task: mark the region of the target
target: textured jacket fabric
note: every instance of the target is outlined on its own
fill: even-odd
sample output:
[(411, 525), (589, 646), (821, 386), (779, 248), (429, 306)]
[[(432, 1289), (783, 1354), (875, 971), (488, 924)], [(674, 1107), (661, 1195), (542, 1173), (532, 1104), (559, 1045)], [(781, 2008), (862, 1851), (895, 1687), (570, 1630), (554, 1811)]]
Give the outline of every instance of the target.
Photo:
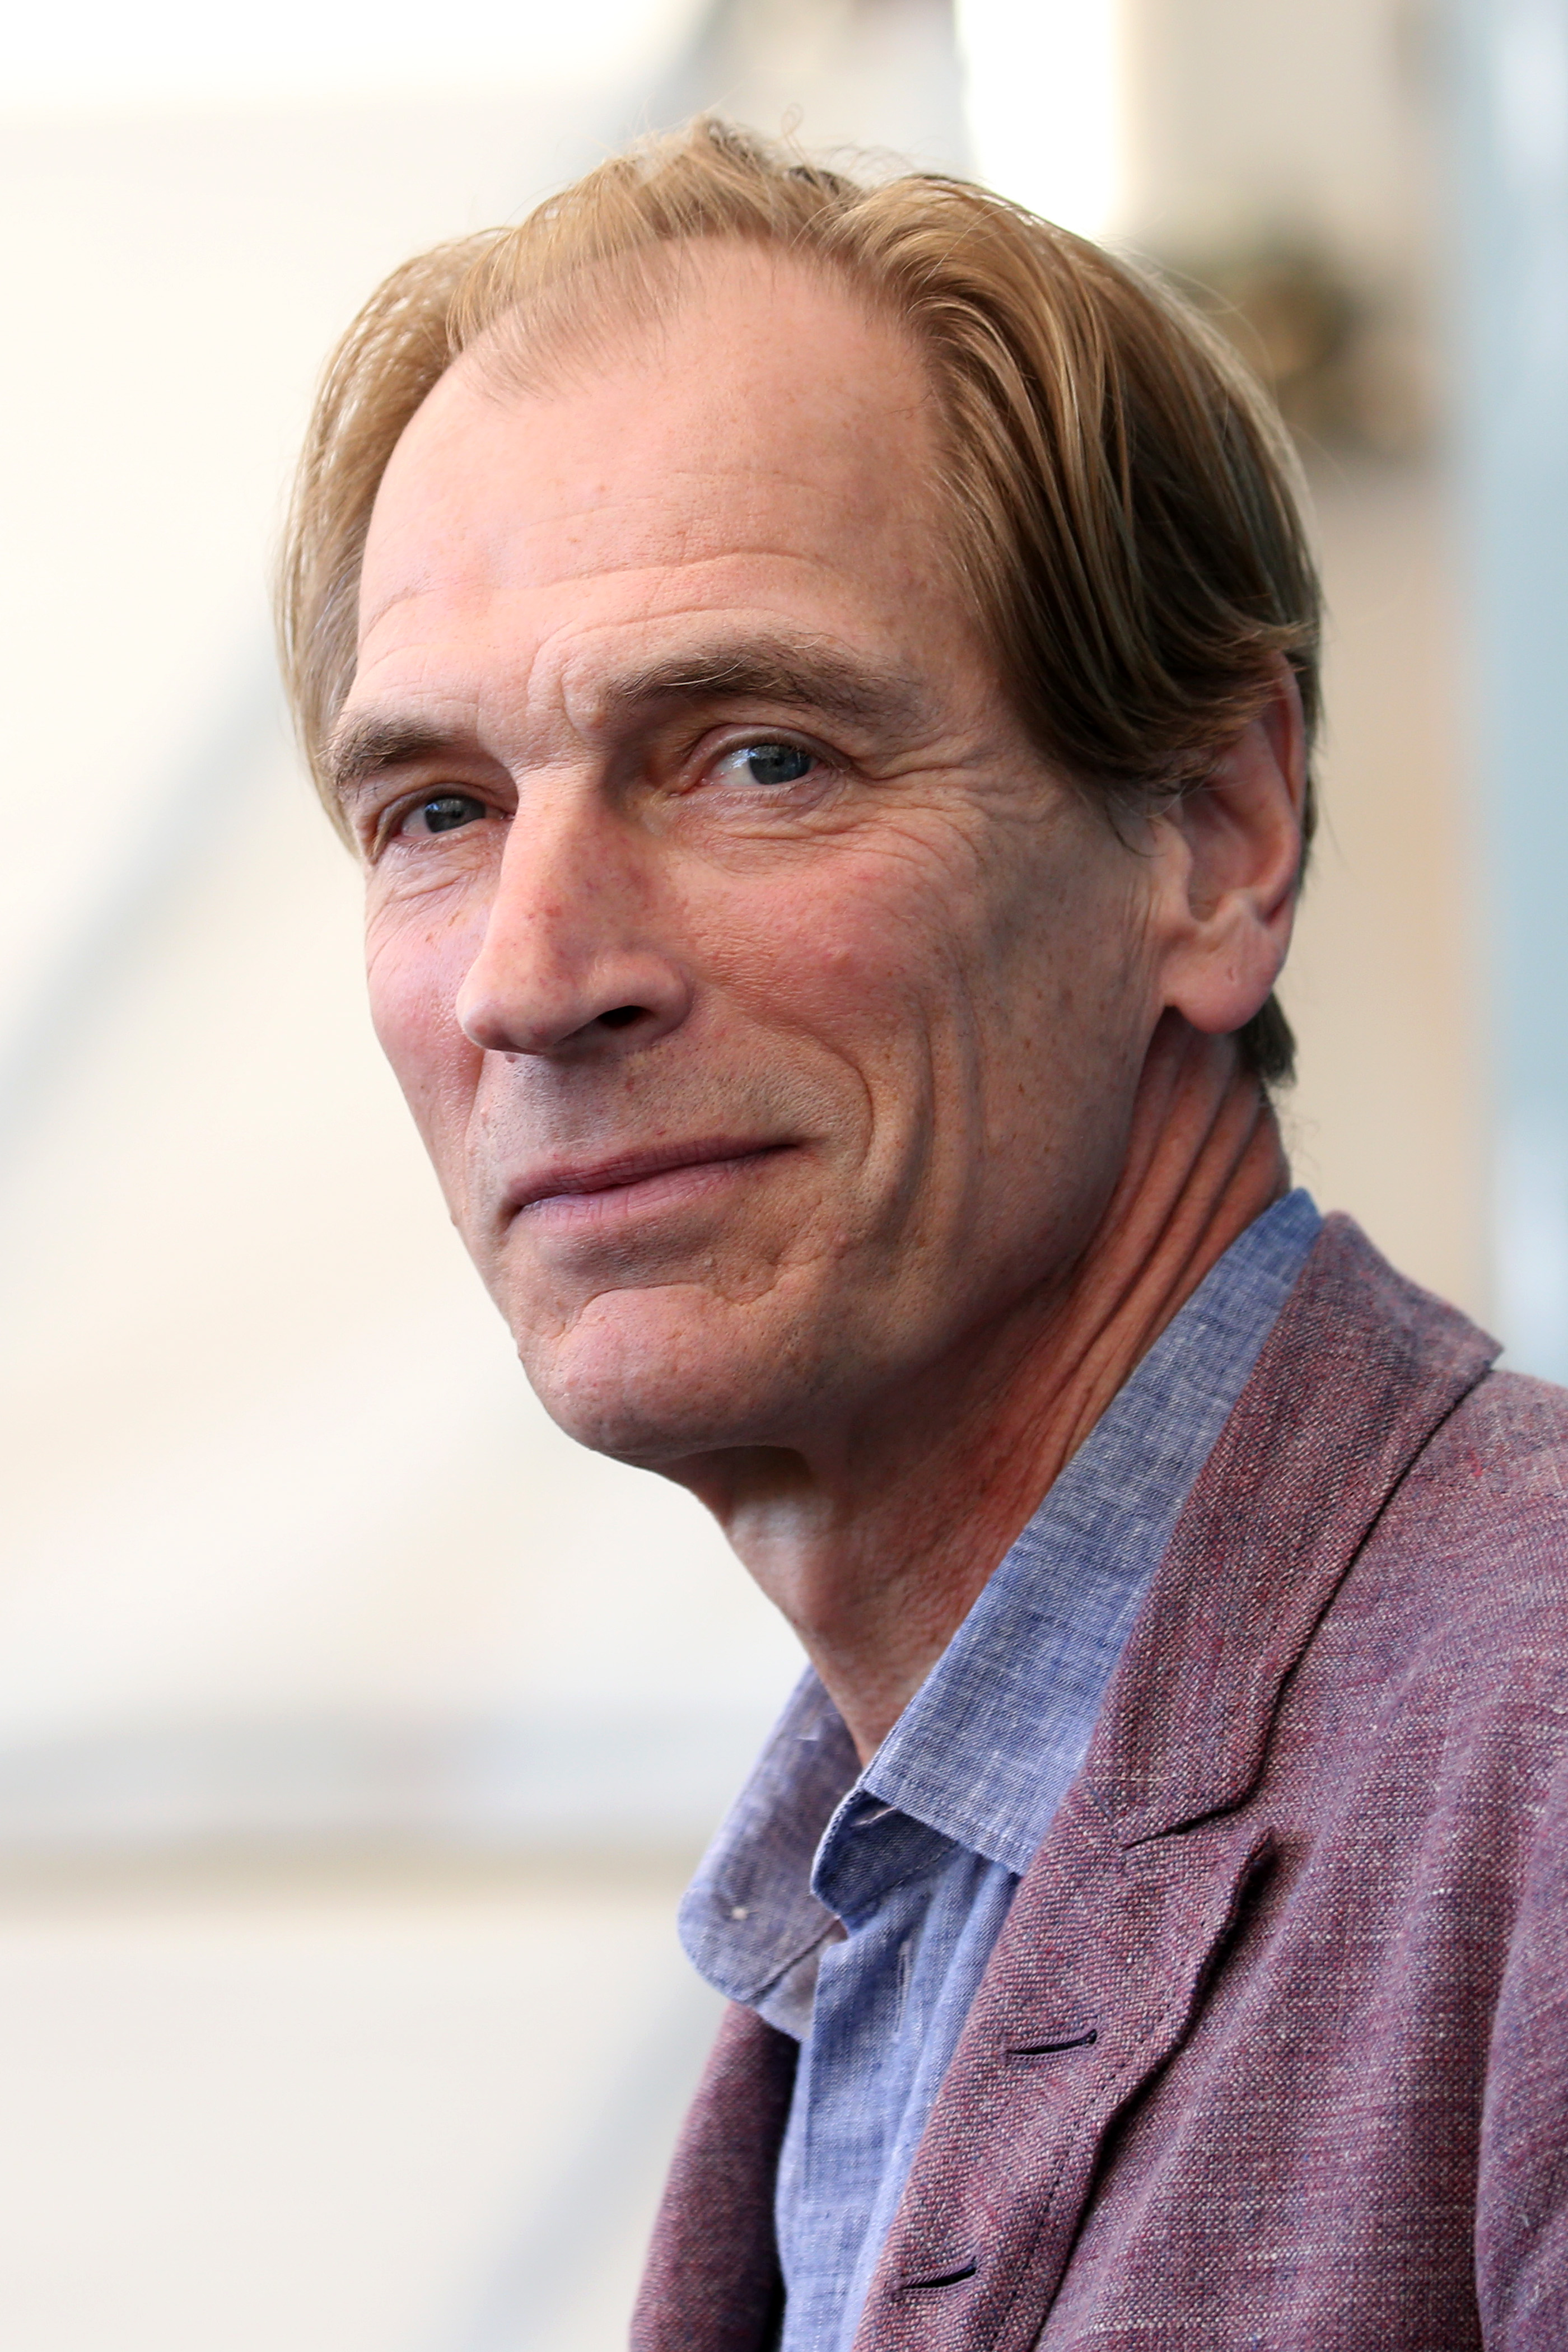
[[(1489, 1369), (1495, 1348), (1463, 1318), (1393, 1274), (1349, 1220), (1330, 1219), (1186, 1506), (1111, 1685), (1087, 1760), (1016, 1897), (925, 2133), (861, 2317), (856, 2352), (1136, 2352), (1211, 2347), (1218, 2352), (1565, 2352), (1568, 2324), (1568, 1394)], [(771, 2199), (795, 2044), (742, 2009), (729, 2014), (679, 2147), (633, 2326), (635, 2352), (766, 2352), (780, 2297)]]

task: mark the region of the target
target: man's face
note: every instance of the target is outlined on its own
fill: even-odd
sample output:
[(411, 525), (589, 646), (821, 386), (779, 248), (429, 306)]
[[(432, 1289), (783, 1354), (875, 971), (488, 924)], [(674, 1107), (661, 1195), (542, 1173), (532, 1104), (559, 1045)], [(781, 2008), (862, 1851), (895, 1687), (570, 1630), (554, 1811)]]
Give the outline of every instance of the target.
[(363, 572), (359, 667), (336, 739), (347, 810), (368, 867), (368, 964), (374, 1017), (464, 1235), (552, 1414), (589, 1445), (664, 1464), (733, 1446), (830, 1444), (984, 1345), (1063, 1281), (1115, 1183), (1154, 1003), (1141, 860), (1027, 746), (947, 572), (933, 475), (937, 425), (914, 353), (837, 287), (789, 263), (722, 248), (700, 256), (674, 313), (526, 394), (473, 353), (447, 375), (404, 436), (380, 489)]

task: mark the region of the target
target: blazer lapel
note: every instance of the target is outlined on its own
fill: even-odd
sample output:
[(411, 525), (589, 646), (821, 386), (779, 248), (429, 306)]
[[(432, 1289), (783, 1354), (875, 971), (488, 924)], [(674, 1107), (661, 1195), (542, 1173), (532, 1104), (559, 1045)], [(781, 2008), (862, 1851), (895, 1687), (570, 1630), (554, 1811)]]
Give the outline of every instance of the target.
[(862, 2315), (856, 2352), (1020, 2352), (1039, 2338), (1116, 2119), (1184, 2041), (1271, 1853), (1264, 1808), (1237, 1811), (1260, 1778), (1280, 1690), (1367, 1533), (1433, 1430), (1485, 1371), (1496, 1347), (1461, 1317), (1394, 1275), (1348, 1219), (1330, 1219), (1186, 1506), (1110, 1687), (1087, 1762), (1016, 1897), (919, 2151)]
[(1125, 1856), (1079, 1785), (1022, 1888), (973, 2011), (878, 2269), (857, 2345), (991, 2352), (1035, 2345), (1067, 2263), (1110, 2124), (1176, 2049), (1190, 2026), (1210, 1971), (1270, 1857), (1268, 1830), (1231, 1822)]
[(1394, 1273), (1348, 1217), (1330, 1217), (1187, 1503), (1118, 1670), (1085, 1770), (1125, 1845), (1241, 1801), (1259, 1776), (1280, 1690), (1357, 1552), (1419, 1451), (1495, 1359), (1499, 1345), (1458, 1312)]
[(782, 2307), (783, 2292), (773, 2220), (774, 2175), (795, 2072), (799, 2045), (746, 2009), (732, 2005), (727, 2011), (700, 2088), (683, 2126), (655, 2227), (631, 2326), (630, 2352), (759, 2352), (770, 2342)]

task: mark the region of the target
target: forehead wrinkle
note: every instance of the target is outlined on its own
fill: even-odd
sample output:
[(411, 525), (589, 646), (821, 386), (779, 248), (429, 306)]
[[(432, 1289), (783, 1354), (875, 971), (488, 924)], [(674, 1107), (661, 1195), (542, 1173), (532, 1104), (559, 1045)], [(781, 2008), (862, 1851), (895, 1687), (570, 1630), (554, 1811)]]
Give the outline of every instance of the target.
[[(617, 557), (607, 549), (591, 548), (578, 565), (562, 564), (552, 576), (514, 583), (497, 568), (475, 569), (453, 587), (427, 572), (412, 580), (397, 580), (374, 604), (367, 604), (362, 572), (358, 657), (363, 661), (374, 637), (400, 609), (411, 607), (421, 616), (415, 625), (424, 628), (423, 607), (454, 594), (464, 604), (536, 598), (561, 588), (612, 579), (626, 583), (645, 575), (652, 587), (672, 575), (681, 575), (683, 595), (692, 600), (660, 614), (656, 595), (626, 618), (671, 618), (674, 611), (715, 611), (715, 606), (704, 606), (689, 583), (692, 574), (722, 572), (731, 565), (762, 562), (812, 573), (832, 568), (831, 552), (761, 533), (750, 539), (716, 544), (701, 543), (710, 517), (679, 519), (679, 545), (662, 550), (641, 542)], [(574, 509), (574, 515), (595, 518), (633, 504), (655, 509), (658, 500), (650, 494), (637, 501)], [(552, 515), (531, 522), (524, 537), (557, 529), (565, 518)], [(543, 643), (573, 627), (571, 619), (562, 619)]]

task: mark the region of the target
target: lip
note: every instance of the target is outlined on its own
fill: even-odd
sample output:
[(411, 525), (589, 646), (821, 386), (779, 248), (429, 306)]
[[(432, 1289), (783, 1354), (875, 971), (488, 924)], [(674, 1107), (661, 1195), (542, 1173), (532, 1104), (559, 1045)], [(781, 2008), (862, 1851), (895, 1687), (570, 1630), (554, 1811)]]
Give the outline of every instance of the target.
[(684, 1189), (661, 1180), (716, 1177), (730, 1170), (772, 1159), (793, 1147), (782, 1140), (722, 1137), (685, 1142), (609, 1157), (592, 1162), (559, 1162), (535, 1171), (504, 1195), (503, 1215), (507, 1221), (519, 1215), (601, 1209), (625, 1195), (626, 1206), (656, 1186), (660, 1196)]

